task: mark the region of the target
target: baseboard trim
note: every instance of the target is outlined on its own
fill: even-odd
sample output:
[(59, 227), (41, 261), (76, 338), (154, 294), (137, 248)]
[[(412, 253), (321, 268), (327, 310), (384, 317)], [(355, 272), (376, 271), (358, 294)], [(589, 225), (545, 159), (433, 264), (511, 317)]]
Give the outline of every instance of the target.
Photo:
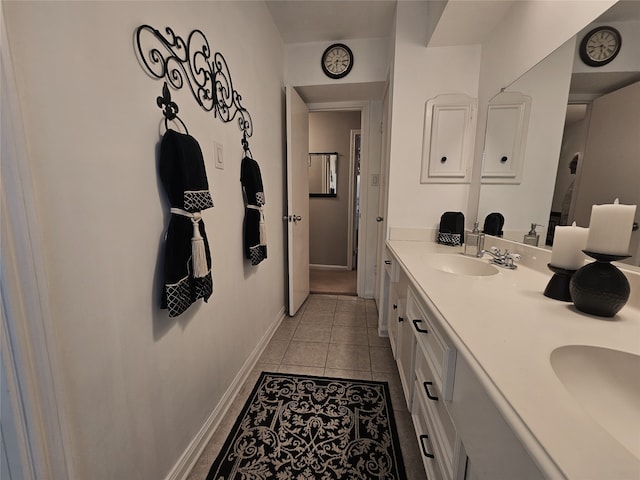
[(271, 339), (284, 318), (286, 313), (284, 305), (275, 320), (247, 359), (231, 384), (200, 430), (187, 447), (176, 464), (165, 478), (165, 480), (186, 480), (189, 474), (195, 465), (241, 389)]
[(312, 268), (326, 270), (349, 270), (348, 266), (338, 265), (332, 265), (314, 264), (310, 264), (309, 267)]

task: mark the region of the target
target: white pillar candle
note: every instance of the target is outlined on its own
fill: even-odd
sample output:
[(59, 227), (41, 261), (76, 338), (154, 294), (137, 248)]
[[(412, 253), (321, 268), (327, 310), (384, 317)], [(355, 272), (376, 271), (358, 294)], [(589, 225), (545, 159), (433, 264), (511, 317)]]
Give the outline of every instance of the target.
[(636, 208), (636, 205), (622, 205), (617, 198), (613, 204), (597, 205), (593, 205), (591, 215), (589, 227), (589, 233), (587, 239), (586, 250), (592, 252), (613, 255), (628, 255), (631, 235)]
[(576, 270), (582, 267), (586, 257), (582, 251), (586, 248), (587, 237), (589, 228), (577, 227), (575, 222), (570, 226), (557, 226), (554, 231), (553, 244), (550, 264), (555, 267), (562, 268), (569, 270)]

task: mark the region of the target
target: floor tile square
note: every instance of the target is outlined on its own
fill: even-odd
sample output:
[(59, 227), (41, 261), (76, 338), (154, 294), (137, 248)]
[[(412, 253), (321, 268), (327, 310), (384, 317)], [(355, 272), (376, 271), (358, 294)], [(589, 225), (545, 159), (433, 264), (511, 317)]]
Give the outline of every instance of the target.
[(366, 371), (350, 370), (335, 369), (331, 368), (326, 368), (324, 372), (324, 376), (330, 377), (350, 379), (363, 380), (372, 380), (371, 372)]
[(389, 338), (387, 337), (379, 336), (377, 327), (367, 327), (369, 345), (373, 347), (373, 346), (378, 347), (385, 347), (390, 348)]
[(367, 331), (364, 327), (352, 326), (334, 325), (331, 331), (330, 343), (335, 343), (357, 345), (369, 345)]
[(369, 356), (369, 346), (336, 344), (329, 344), (329, 348), (326, 368), (331, 368), (347, 370), (360, 370), (371, 371), (371, 364)]
[(326, 367), (327, 353), (329, 344), (327, 343), (291, 341), (288, 348), (285, 353), (283, 358), (280, 364), (287, 365), (293, 365)]
[(298, 326), (292, 340), (299, 341), (317, 342), (326, 343), (330, 341), (332, 330), (332, 326), (324, 324), (305, 323)]
[(397, 369), (393, 354), (390, 347), (370, 347), (371, 353), (371, 367), (372, 371), (377, 372), (392, 372)]
[(294, 365), (281, 365), (278, 370), (279, 373), (284, 373), (304, 375), (324, 376), (324, 367), (317, 367)]
[(257, 363), (260, 364), (279, 364), (282, 360), (285, 353), (289, 345), (289, 340), (272, 340), (267, 346), (259, 359)]
[(317, 325), (326, 325), (331, 326), (334, 321), (334, 312), (321, 311), (315, 312), (311, 311), (308, 312), (301, 318), (300, 325), (314, 324)]
[(357, 314), (350, 312), (340, 311), (336, 311), (334, 318), (333, 325), (353, 326), (366, 327), (366, 318), (364, 314)]

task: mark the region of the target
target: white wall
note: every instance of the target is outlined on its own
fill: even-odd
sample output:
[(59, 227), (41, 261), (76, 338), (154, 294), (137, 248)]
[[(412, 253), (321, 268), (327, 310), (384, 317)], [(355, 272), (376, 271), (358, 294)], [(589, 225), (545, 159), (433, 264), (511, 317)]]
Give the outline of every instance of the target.
[[(35, 188), (55, 343), (49, 347), (59, 358), (64, 395), (62, 402), (72, 444), (74, 469), (78, 479), (166, 479), (267, 332), (284, 314), (283, 168), (283, 46), (265, 5), (253, 2), (182, 2), (3, 2), (24, 121), (27, 149)], [(185, 38), (192, 29), (201, 28), (214, 51), (221, 51), (227, 60), (235, 86), (252, 116), (255, 132), (250, 141), (254, 157), (260, 162), (266, 194), (266, 217), (269, 234), (269, 258), (255, 269), (243, 259), (241, 238), (243, 209), (239, 170), (241, 156), (240, 133), (236, 122), (225, 124), (199, 107), (186, 89), (172, 93), (191, 134), (201, 142), (215, 207), (203, 213), (212, 250), (214, 293), (208, 304), (199, 302), (175, 320), (159, 309), (162, 265), (158, 262), (169, 210), (156, 171), (161, 113), (155, 102), (163, 83), (146, 75), (135, 57), (133, 30), (144, 22), (163, 30), (168, 25)], [(225, 170), (214, 169), (213, 141), (224, 145)]]
[(287, 83), (296, 86), (361, 83), (386, 81), (389, 66), (388, 45), (388, 38), (371, 38), (369, 39), (350, 39), (345, 42), (353, 52), (354, 58), (353, 68), (347, 77), (337, 80), (329, 79), (321, 70), (321, 58), (323, 51), (333, 42), (315, 42), (286, 45), (286, 71), (285, 76)]
[(462, 93), (476, 98), (478, 89), (478, 74), (480, 66), (480, 46), (424, 48), (427, 19), (426, 2), (399, 2), (397, 6), (396, 43), (392, 90), (393, 99), (391, 122), (389, 193), (387, 224), (388, 228), (410, 227), (437, 228), (442, 214), (446, 211), (466, 211), (469, 184), (420, 184), (420, 177), (425, 105), (430, 98), (447, 93)]
[[(559, 212), (562, 210), (562, 204), (566, 193), (572, 181), (576, 181), (576, 177), (570, 173), (569, 165), (576, 153), (580, 153), (583, 158), (586, 135), (588, 131), (588, 124), (590, 111), (586, 111), (584, 118), (565, 126), (563, 133), (561, 149), (560, 153), (555, 186), (551, 210)], [(582, 167), (579, 163), (578, 170)]]

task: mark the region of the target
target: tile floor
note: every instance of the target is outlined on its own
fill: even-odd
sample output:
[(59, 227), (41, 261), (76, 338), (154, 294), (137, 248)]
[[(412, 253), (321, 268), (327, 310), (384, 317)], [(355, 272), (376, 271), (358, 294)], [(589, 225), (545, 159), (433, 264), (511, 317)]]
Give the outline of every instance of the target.
[(382, 381), (388, 381), (390, 388), (395, 418), (400, 438), (402, 453), (408, 480), (427, 479), (413, 428), (412, 420), (407, 408), (396, 366), (387, 338), (378, 337), (377, 330), (378, 314), (374, 300), (345, 296), (312, 294), (294, 317), (285, 317), (229, 411), (214, 434), (187, 480), (204, 480), (256, 381), (261, 371), (294, 373)]

